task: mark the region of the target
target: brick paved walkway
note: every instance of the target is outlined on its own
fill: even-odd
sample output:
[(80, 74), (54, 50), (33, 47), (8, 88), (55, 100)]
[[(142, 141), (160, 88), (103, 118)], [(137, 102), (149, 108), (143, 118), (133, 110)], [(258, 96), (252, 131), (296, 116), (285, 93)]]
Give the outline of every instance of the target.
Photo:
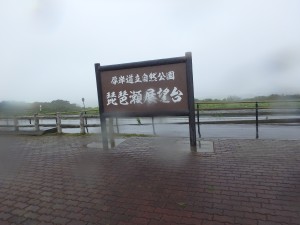
[[(157, 143), (162, 141), (157, 138), (130, 138), (113, 150), (107, 151), (85, 147), (87, 143), (97, 140), (98, 136), (43, 136), (41, 137), (19, 137), (13, 140), (0, 136), (0, 225), (11, 224), (36, 225), (49, 224), (91, 225), (98, 224), (108, 225), (135, 224), (159, 225), (164, 224), (186, 224), (219, 225), (223, 224), (260, 225), (285, 225), (300, 224), (300, 141), (246, 140), (214, 140), (215, 153), (209, 154), (192, 153), (187, 151), (179, 151), (158, 147)], [(168, 142), (163, 143), (168, 147)]]

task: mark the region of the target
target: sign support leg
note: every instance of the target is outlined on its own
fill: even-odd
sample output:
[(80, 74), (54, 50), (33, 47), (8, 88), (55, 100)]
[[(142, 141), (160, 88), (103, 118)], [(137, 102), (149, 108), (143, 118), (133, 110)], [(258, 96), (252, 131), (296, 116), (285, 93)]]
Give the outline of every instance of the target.
[(191, 112), (189, 116), (189, 127), (190, 139), (190, 143), (191, 147), (196, 147), (196, 135), (195, 120), (195, 113), (193, 113)]
[(188, 89), (188, 93), (189, 113), (189, 125), (190, 141), (190, 145), (192, 148), (196, 148), (196, 137), (195, 118), (194, 94), (193, 85), (193, 79), (192, 60), (192, 54), (189, 52), (188, 51), (185, 55), (186, 59), (186, 67), (187, 75)]
[(109, 124), (108, 129), (109, 127), (108, 131), (109, 129), (109, 136), (111, 148), (114, 148), (115, 146), (114, 132), (113, 125), (113, 119), (111, 116), (109, 119)]
[(107, 135), (106, 122), (106, 118), (100, 115), (101, 126), (101, 130), (102, 138), (103, 149), (108, 150), (108, 139)]

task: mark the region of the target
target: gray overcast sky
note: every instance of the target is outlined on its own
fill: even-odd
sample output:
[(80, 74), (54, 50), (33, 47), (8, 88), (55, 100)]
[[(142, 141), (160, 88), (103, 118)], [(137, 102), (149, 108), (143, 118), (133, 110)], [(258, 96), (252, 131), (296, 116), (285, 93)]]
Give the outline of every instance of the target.
[(87, 106), (97, 106), (97, 96), (94, 63), (106, 65), (182, 56), (189, 50), (193, 53), (194, 86), (196, 98), (223, 98), (233, 95), (243, 97), (252, 97), (256, 95), (283, 94), (295, 94), (300, 92), (300, 0), (150, 0), (109, 0), (0, 0), (0, 101), (11, 100), (31, 102), (38, 101), (51, 101), (57, 99), (63, 99), (81, 105), (81, 98), (85, 97)]

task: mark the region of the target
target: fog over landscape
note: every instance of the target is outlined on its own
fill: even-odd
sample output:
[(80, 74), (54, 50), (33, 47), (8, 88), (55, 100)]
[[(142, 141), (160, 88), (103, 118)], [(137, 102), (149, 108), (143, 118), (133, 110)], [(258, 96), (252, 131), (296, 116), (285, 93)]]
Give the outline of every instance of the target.
[(189, 50), (193, 55), (194, 89), (196, 99), (213, 98), (225, 98), (229, 96), (237, 96), (245, 98), (261, 95), (280, 94), (299, 94), (300, 74), (300, 1), (296, 0), (241, 0), (191, 0), (187, 1), (171, 0), (158, 1), (132, 0), (125, 1), (117, 0), (108, 1), (100, 0), (0, 0), (0, 61), (0, 101), (49, 102), (56, 99), (64, 99), (80, 105), (83, 96), (88, 107), (97, 105), (97, 96), (94, 63), (106, 65), (182, 56)]

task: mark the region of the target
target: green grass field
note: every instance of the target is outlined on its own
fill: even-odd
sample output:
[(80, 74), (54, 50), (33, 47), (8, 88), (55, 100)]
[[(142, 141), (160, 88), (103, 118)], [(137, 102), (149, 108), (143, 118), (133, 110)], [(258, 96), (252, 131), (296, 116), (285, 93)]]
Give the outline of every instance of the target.
[[(238, 109), (242, 110), (243, 109), (255, 109), (256, 105), (256, 102), (200, 102), (195, 104), (195, 109), (197, 109), (197, 104), (200, 110), (223, 110)], [(270, 101), (266, 102), (258, 102), (258, 108), (261, 109), (300, 109), (300, 101)]]

